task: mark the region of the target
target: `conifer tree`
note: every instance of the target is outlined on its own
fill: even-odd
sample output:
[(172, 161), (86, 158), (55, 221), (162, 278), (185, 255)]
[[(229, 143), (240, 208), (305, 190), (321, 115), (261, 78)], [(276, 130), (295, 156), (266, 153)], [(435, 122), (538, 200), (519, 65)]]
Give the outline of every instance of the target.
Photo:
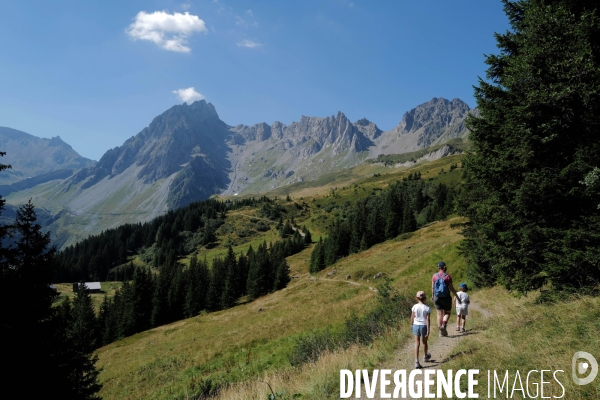
[(307, 244), (311, 244), (312, 242), (312, 237), (310, 231), (304, 226), (302, 227), (302, 231), (304, 234), (304, 243)]
[(234, 304), (239, 294), (236, 289), (239, 287), (238, 280), (240, 278), (238, 274), (236, 258), (231, 245), (228, 248), (228, 252), (224, 260), (224, 266), (225, 276), (223, 288), (221, 295), (221, 308), (226, 309), (232, 307)]
[(151, 326), (154, 327), (169, 323), (170, 311), (168, 301), (168, 296), (170, 285), (170, 277), (165, 268), (163, 269), (156, 279), (152, 303), (153, 304), (151, 320)]
[(189, 275), (189, 283), (186, 298), (186, 303), (185, 307), (186, 317), (192, 317), (198, 315), (206, 306), (206, 299), (208, 288), (210, 281), (210, 273), (206, 264), (206, 261), (198, 261), (195, 254), (191, 257), (188, 277)]
[(71, 324), (67, 329), (67, 336), (69, 343), (72, 347), (69, 352), (71, 356), (69, 361), (72, 365), (73, 373), (71, 376), (71, 389), (76, 395), (72, 398), (89, 399), (94, 399), (99, 398), (96, 395), (100, 388), (98, 381), (98, 371), (93, 367), (99, 357), (92, 354), (96, 347), (97, 333), (97, 321), (90, 294), (85, 285), (80, 284), (79, 289), (75, 295), (72, 308)]
[(474, 150), (464, 159), (466, 186), (460, 201), (461, 212), (469, 219), (464, 247), (471, 261), (472, 273), (478, 284), (502, 283), (511, 289), (525, 293), (549, 283), (562, 289), (593, 285), (600, 281), (600, 217), (597, 197), (586, 190), (585, 177), (599, 165), (600, 147), (598, 136), (600, 129), (600, 18), (597, 2), (588, 0), (576, 1), (565, 0), (547, 1), (538, 0), (516, 1), (504, 0), (504, 8), (511, 25), (511, 31), (496, 35), (499, 54), (487, 56), (487, 80), (480, 80), (475, 93), (480, 116), (471, 116), (467, 121)]
[(249, 268), (248, 257), (242, 253), (241, 253), (238, 259), (238, 271), (239, 277), (238, 286), (237, 290), (240, 297), (246, 293), (246, 288), (248, 276)]
[(140, 332), (149, 329), (151, 320), (152, 310), (152, 301), (154, 289), (152, 274), (148, 269), (140, 267), (135, 269), (133, 277), (133, 300), (134, 326), (135, 332)]
[(96, 347), (96, 342), (97, 320), (94, 310), (90, 293), (86, 286), (80, 283), (79, 289), (75, 294), (73, 301), (71, 314), (72, 316), (72, 322), (69, 331), (74, 347), (83, 353), (90, 354)]
[(110, 343), (112, 340), (113, 333), (107, 332), (108, 322), (110, 315), (110, 301), (107, 295), (105, 294), (103, 301), (100, 307), (97, 320), (98, 320), (97, 329), (96, 339), (96, 343), (101, 346)]
[[(29, 398), (40, 398), (47, 397), (48, 387), (60, 387), (62, 397), (69, 398), (95, 399), (100, 388), (96, 379), (97, 373), (91, 353), (78, 353), (74, 342), (67, 334), (71, 309), (67, 302), (56, 308), (51, 305), (58, 295), (50, 286), (55, 272), (55, 250), (50, 244), (49, 233), (42, 233), (33, 204), (29, 202), (18, 209), (14, 225), (0, 227), (2, 239), (12, 230), (14, 244), (7, 247), (4, 243), (0, 243), (0, 262), (1, 282), (3, 282), (1, 323), (3, 339), (14, 350), (3, 354), (3, 362), (10, 367), (3, 371), (3, 381), (7, 382), (6, 389), (12, 392), (12, 385), (22, 381), (23, 376), (30, 376), (32, 367), (42, 372), (36, 376), (35, 385), (14, 387)], [(0, 211), (3, 204), (0, 199)], [(95, 329), (93, 335), (95, 340)]]
[(208, 290), (207, 303), (207, 308), (212, 311), (220, 310), (222, 303), (221, 301), (227, 275), (226, 266), (222, 258), (216, 258), (213, 260), (210, 278), (210, 282)]

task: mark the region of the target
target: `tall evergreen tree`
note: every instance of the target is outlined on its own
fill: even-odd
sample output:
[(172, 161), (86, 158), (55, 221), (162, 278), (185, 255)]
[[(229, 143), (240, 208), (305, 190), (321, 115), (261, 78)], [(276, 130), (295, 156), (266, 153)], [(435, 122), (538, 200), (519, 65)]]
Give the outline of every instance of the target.
[(231, 245), (228, 248), (228, 252), (224, 260), (224, 266), (225, 276), (223, 288), (221, 295), (221, 308), (226, 309), (232, 307), (239, 296), (238, 289), (239, 285), (238, 281), (240, 278), (238, 274), (236, 258)]
[(206, 261), (198, 261), (195, 253), (191, 258), (188, 271), (189, 283), (186, 296), (185, 313), (186, 317), (192, 317), (198, 315), (206, 306), (206, 299), (208, 286), (210, 282), (210, 273), (206, 264)]
[(471, 116), (467, 121), (474, 150), (464, 159), (466, 186), (460, 201), (461, 212), (470, 220), (465, 232), (466, 240), (464, 247), (471, 261), (472, 271), (479, 284), (501, 282), (511, 289), (526, 293), (550, 282), (557, 289), (597, 284), (600, 279), (600, 215), (597, 196), (586, 189), (585, 178), (599, 165), (600, 97), (600, 16), (597, 2), (588, 0), (536, 0), (514, 1), (504, 0), (504, 8), (512, 27), (511, 31), (496, 35), (499, 54), (487, 56), (487, 80), (480, 80), (475, 92), (480, 116)]
[(93, 367), (99, 357), (92, 354), (96, 347), (97, 331), (97, 321), (90, 293), (84, 285), (80, 285), (79, 289), (74, 298), (72, 310), (71, 323), (66, 330), (70, 345), (69, 354), (73, 372), (71, 376), (73, 398), (84, 399), (100, 399), (96, 394), (100, 388), (98, 381), (98, 371)]
[(150, 328), (151, 317), (152, 313), (152, 301), (154, 289), (152, 273), (146, 268), (139, 267), (135, 269), (133, 277), (133, 299), (134, 326), (135, 332), (140, 332)]
[[(30, 201), (17, 210), (17, 215), (14, 225), (0, 227), (1, 240), (11, 231), (14, 244), (10, 246), (0, 243), (0, 270), (3, 287), (1, 306), (1, 323), (3, 339), (8, 346), (2, 354), (4, 363), (10, 367), (3, 371), (3, 380), (7, 383), (4, 388), (10, 392), (18, 391), (31, 398), (47, 397), (49, 387), (60, 387), (62, 396), (66, 398), (95, 399), (100, 387), (96, 380), (97, 373), (91, 353), (77, 353), (75, 343), (67, 334), (71, 308), (65, 303), (58, 307), (51, 306), (58, 294), (50, 287), (54, 274), (56, 265), (54, 256), (55, 250), (50, 244), (49, 233), (43, 233), (38, 223), (34, 207)], [(42, 372), (36, 376), (35, 384), (24, 387), (21, 383), (23, 378), (31, 375), (32, 368)], [(0, 199), (0, 211), (3, 204)]]
[(290, 281), (291, 280), (289, 272), (290, 272), (289, 266), (284, 257), (278, 260), (275, 278), (274, 283), (273, 290), (279, 290), (285, 288)]

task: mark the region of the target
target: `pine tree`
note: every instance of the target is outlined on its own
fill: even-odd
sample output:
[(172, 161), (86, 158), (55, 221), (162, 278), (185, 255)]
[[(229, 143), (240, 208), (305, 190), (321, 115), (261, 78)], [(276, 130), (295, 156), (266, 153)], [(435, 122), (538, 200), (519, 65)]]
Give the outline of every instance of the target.
[(304, 234), (304, 243), (307, 244), (311, 244), (312, 242), (312, 237), (310, 231), (304, 226), (302, 227), (302, 231)]
[[(49, 233), (43, 233), (38, 223), (34, 207), (30, 201), (17, 210), (17, 215), (14, 225), (0, 227), (0, 235), (4, 235), (3, 240), (9, 231), (13, 233), (14, 244), (8, 247), (0, 242), (0, 256), (1, 280), (3, 284), (1, 319), (3, 340), (14, 350), (3, 353), (3, 362), (11, 367), (3, 371), (3, 379), (7, 384), (4, 389), (13, 392), (19, 389), (26, 397), (35, 398), (47, 397), (47, 388), (55, 386), (61, 388), (61, 395), (66, 398), (95, 399), (100, 388), (96, 379), (97, 373), (91, 353), (77, 353), (75, 343), (67, 334), (71, 309), (67, 302), (56, 308), (51, 305), (58, 295), (50, 286), (54, 275), (56, 265), (54, 248), (50, 244)], [(35, 385), (24, 386), (17, 384), (22, 382), (22, 378), (31, 374), (32, 364), (37, 370), (44, 371), (36, 376)], [(97, 334), (93, 328), (94, 340)], [(3, 204), (0, 199), (0, 211)]]
[(150, 328), (152, 309), (152, 301), (154, 289), (152, 274), (148, 269), (140, 267), (135, 269), (133, 277), (133, 298), (134, 328), (135, 332), (141, 332)]
[(103, 301), (100, 307), (97, 320), (98, 320), (97, 327), (96, 339), (96, 343), (100, 346), (108, 344), (112, 341), (113, 334), (108, 332), (107, 333), (108, 322), (110, 315), (110, 301), (107, 295), (105, 294)]
[(600, 19), (595, 1), (545, 0), (511, 1), (505, 0), (503, 5), (513, 30), (496, 36), (499, 54), (487, 56), (487, 81), (481, 79), (475, 91), (480, 117), (471, 116), (467, 121), (474, 150), (464, 160), (466, 186), (460, 201), (460, 210), (469, 220), (464, 247), (471, 261), (472, 273), (478, 284), (502, 283), (510, 289), (525, 293), (549, 283), (555, 288), (564, 289), (597, 284), (600, 279), (600, 215), (597, 197), (586, 190), (585, 177), (598, 166), (600, 147), (598, 136), (600, 128)]
[(98, 381), (98, 371), (93, 367), (99, 357), (92, 354), (96, 347), (97, 333), (97, 321), (92, 302), (91, 296), (85, 285), (80, 285), (79, 289), (74, 298), (71, 317), (71, 324), (67, 329), (67, 336), (69, 343), (72, 347), (70, 353), (70, 362), (74, 371), (71, 377), (73, 397), (83, 399), (94, 399), (99, 398), (96, 395), (100, 388)]
[(213, 261), (211, 271), (207, 299), (207, 308), (212, 311), (220, 310), (222, 304), (221, 302), (227, 274), (226, 266), (222, 258), (215, 258)]
[(90, 354), (96, 347), (96, 341), (97, 321), (92, 302), (91, 296), (87, 287), (83, 284), (79, 284), (79, 288), (74, 297), (72, 308), (72, 324), (69, 329), (69, 333), (72, 338), (73, 346), (83, 353)]
[(285, 288), (290, 281), (291, 280), (289, 272), (290, 272), (289, 266), (285, 258), (281, 258), (278, 262), (274, 284), (273, 290), (279, 290)]
[(198, 315), (206, 306), (206, 299), (208, 288), (210, 281), (210, 273), (206, 264), (206, 261), (198, 261), (195, 253), (191, 258), (188, 272), (189, 280), (188, 290), (186, 296), (186, 303), (185, 307), (186, 317), (192, 317)]
[(224, 266), (225, 276), (222, 294), (221, 295), (221, 308), (226, 309), (233, 306), (238, 296), (237, 289), (239, 287), (238, 282), (239, 277), (237, 273), (237, 265), (236, 258), (231, 245), (228, 248), (228, 252), (224, 260)]
[(170, 277), (165, 267), (158, 276), (155, 283), (152, 302), (153, 308), (152, 307), (151, 326), (154, 327), (159, 326), (170, 322), (170, 310), (168, 302), (168, 296), (170, 285)]

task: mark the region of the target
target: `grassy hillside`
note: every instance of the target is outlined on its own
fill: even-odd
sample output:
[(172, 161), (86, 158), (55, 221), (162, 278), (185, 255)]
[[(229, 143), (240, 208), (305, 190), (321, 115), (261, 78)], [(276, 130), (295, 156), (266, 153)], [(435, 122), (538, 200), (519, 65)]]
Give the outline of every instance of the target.
[[(102, 378), (105, 382), (106, 397), (122, 397), (153, 396), (158, 399), (172, 392), (196, 391), (199, 381), (239, 382), (263, 373), (290, 367), (288, 358), (296, 338), (304, 332), (328, 326), (339, 328), (351, 311), (364, 312), (374, 305), (376, 281), (372, 277), (380, 272), (392, 280), (399, 289), (414, 291), (418, 285), (413, 271), (424, 271), (424, 283), (438, 259), (444, 258), (451, 264), (457, 256), (456, 248), (451, 244), (460, 240), (457, 229), (450, 228), (451, 221), (430, 226), (417, 233), (406, 235), (341, 261), (335, 267), (335, 274), (331, 267), (312, 278), (308, 273), (308, 263), (312, 247), (288, 259), (293, 279), (290, 285), (284, 290), (232, 309), (178, 322), (130, 337), (100, 350), (100, 363), (104, 369)], [(304, 186), (291, 191), (290, 199), (278, 201), (286, 209), (285, 218), (293, 218), (299, 226), (307, 225), (315, 240), (326, 233), (327, 226), (347, 211), (356, 200), (379, 193), (385, 187), (417, 171), (426, 179), (448, 183), (460, 181), (460, 169), (450, 171), (450, 165), (457, 163), (456, 156), (407, 168), (375, 167), (385, 172), (373, 173), (370, 177), (349, 185), (313, 188), (311, 197), (297, 196), (306, 192)], [(275, 241), (279, 237), (273, 222), (261, 216), (258, 208), (247, 207), (228, 212), (226, 223), (217, 230), (218, 240), (207, 247), (201, 246), (196, 249), (199, 257), (209, 260), (226, 252), (230, 243), (237, 254), (266, 241)], [(258, 231), (251, 229), (262, 221), (268, 230)], [(187, 264), (189, 257), (179, 261)], [(173, 382), (168, 388), (164, 382)]]
[(362, 253), (348, 257), (336, 265), (336, 273), (329, 276), (330, 268), (312, 277), (306, 271), (310, 248), (288, 259), (293, 275), (299, 276), (285, 289), (232, 309), (200, 316), (148, 331), (114, 343), (99, 350), (99, 364), (103, 369), (101, 376), (104, 386), (102, 396), (108, 398), (163, 398), (177, 396), (183, 398), (208, 379), (217, 382), (240, 382), (263, 374), (292, 370), (287, 358), (293, 346), (294, 339), (304, 332), (327, 326), (339, 326), (352, 311), (364, 312), (374, 305), (376, 280), (372, 276), (381, 271), (392, 279), (394, 287), (411, 292), (427, 287), (429, 278), (437, 261), (442, 258), (450, 265), (456, 265), (455, 279), (463, 279), (456, 245), (460, 238), (458, 229), (449, 227), (460, 220), (456, 219), (434, 224), (417, 232), (407, 239), (400, 238), (376, 246)]
[[(412, 295), (418, 290), (429, 292), (431, 275), (436, 271), (435, 265), (441, 258), (447, 263), (455, 281), (470, 283), (466, 271), (466, 261), (459, 251), (461, 218), (452, 217), (445, 221), (430, 224), (411, 234), (405, 234), (342, 260), (313, 276), (307, 272), (312, 246), (288, 259), (293, 279), (287, 288), (226, 310), (202, 315), (150, 330), (116, 342), (98, 350), (103, 398), (120, 399), (147, 398), (189, 398), (213, 385), (221, 386), (220, 399), (265, 399), (272, 389), (278, 398), (291, 398), (298, 394), (307, 399), (339, 398), (339, 369), (378, 368), (411, 368), (398, 362), (398, 352), (412, 342), (408, 322), (389, 330), (369, 346), (354, 346), (325, 354), (314, 364), (292, 367), (289, 357), (298, 338), (304, 334), (329, 328), (338, 332), (352, 313), (363, 314), (375, 306), (378, 286), (382, 280), (373, 277), (381, 272), (398, 291)], [(537, 294), (518, 299), (500, 288), (475, 289), (470, 294), (486, 314), (473, 309), (469, 317), (468, 334), (446, 357), (443, 369), (478, 368), (484, 374), (487, 369), (510, 370), (512, 380), (517, 369), (524, 375), (531, 369), (563, 369), (562, 381), (569, 399), (598, 398), (600, 394), (599, 380), (585, 387), (575, 386), (570, 379), (571, 357), (578, 350), (592, 352), (599, 347), (600, 314), (598, 298), (581, 297), (554, 304), (536, 304)], [(328, 225), (358, 199), (374, 193), (418, 170), (423, 178), (446, 183), (459, 183), (462, 170), (449, 168), (453, 164), (460, 164), (460, 156), (451, 157), (402, 169), (384, 168), (365, 179), (353, 181), (340, 176), (321, 188), (297, 185), (279, 196), (291, 195), (290, 200), (279, 201), (300, 226), (306, 225), (316, 240), (326, 233)], [(217, 243), (196, 249), (200, 257), (212, 258), (225, 252), (229, 243), (237, 254), (261, 242), (276, 240), (277, 234), (272, 220), (267, 230), (241, 235), (263, 220), (257, 208), (246, 207), (228, 213), (227, 222), (219, 228)], [(486, 381), (482, 379), (478, 388), (481, 394), (487, 393)], [(547, 389), (559, 396), (557, 384)], [(432, 345), (442, 340), (435, 336), (431, 338)]]
[[(376, 167), (372, 170), (383, 171), (368, 174), (363, 170), (359, 176), (364, 178), (353, 183), (342, 185), (347, 182), (342, 178), (335, 179), (330, 186), (313, 187), (309, 188), (302, 185), (290, 185), (285, 193), (278, 190), (267, 194), (268, 196), (279, 198), (278, 204), (285, 208), (284, 219), (293, 219), (300, 226), (306, 226), (312, 234), (313, 242), (326, 234), (326, 228), (338, 217), (343, 216), (357, 200), (378, 193), (389, 185), (419, 171), (424, 179), (453, 185), (461, 180), (462, 168), (451, 170), (452, 164), (460, 164), (460, 156), (456, 155), (427, 163), (419, 164), (410, 168)], [(260, 215), (260, 208), (246, 207), (241, 209), (228, 211), (226, 222), (217, 231), (218, 240), (209, 246), (199, 246), (196, 250), (199, 258), (211, 261), (215, 256), (224, 256), (230, 243), (235, 253), (246, 252), (251, 244), (255, 250), (262, 241), (275, 242), (278, 238), (275, 222)], [(256, 228), (259, 223), (269, 228), (263, 231)], [(222, 199), (237, 199), (245, 196), (222, 197)], [(189, 256), (180, 261), (186, 264), (189, 262)], [(367, 169), (371, 166), (363, 165), (359, 168)], [(285, 200), (289, 196), (290, 200)]]
[[(491, 318), (477, 320), (474, 326), (478, 333), (457, 347), (446, 369), (478, 368), (483, 371), (496, 370), (503, 375), (508, 369), (512, 388), (518, 370), (525, 386), (525, 378), (528, 372), (534, 370), (564, 370), (556, 375), (564, 387), (565, 399), (600, 399), (600, 376), (588, 385), (582, 386), (575, 385), (571, 377), (572, 356), (578, 351), (586, 351), (598, 358), (600, 346), (600, 297), (575, 296), (567, 300), (552, 304), (537, 304), (538, 293), (528, 297), (517, 298), (498, 287), (480, 291), (474, 295), (478, 302), (490, 312)], [(551, 384), (546, 384), (544, 396), (553, 396), (560, 397), (564, 390), (546, 373), (550, 378)], [(487, 394), (487, 379), (481, 379), (479, 387), (480, 398)], [(539, 384), (541, 375), (535, 373), (531, 379)], [(514, 398), (523, 398), (520, 392), (516, 390)], [(531, 395), (535, 393), (535, 386), (530, 384)]]

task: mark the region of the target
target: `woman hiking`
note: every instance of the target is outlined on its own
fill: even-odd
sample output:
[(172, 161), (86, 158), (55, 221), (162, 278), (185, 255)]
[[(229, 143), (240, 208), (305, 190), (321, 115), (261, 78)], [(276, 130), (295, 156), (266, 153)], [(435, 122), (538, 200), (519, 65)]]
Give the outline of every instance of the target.
[[(452, 283), (452, 279), (450, 275), (446, 273), (446, 264), (442, 261), (440, 261), (437, 266), (439, 271), (432, 276), (432, 295), (437, 313), (437, 319), (439, 336), (446, 336), (448, 335), (446, 327), (451, 313), (453, 301), (450, 292), (457, 296), (457, 293)], [(456, 300), (458, 304), (461, 304), (461, 300), (458, 296)]]

